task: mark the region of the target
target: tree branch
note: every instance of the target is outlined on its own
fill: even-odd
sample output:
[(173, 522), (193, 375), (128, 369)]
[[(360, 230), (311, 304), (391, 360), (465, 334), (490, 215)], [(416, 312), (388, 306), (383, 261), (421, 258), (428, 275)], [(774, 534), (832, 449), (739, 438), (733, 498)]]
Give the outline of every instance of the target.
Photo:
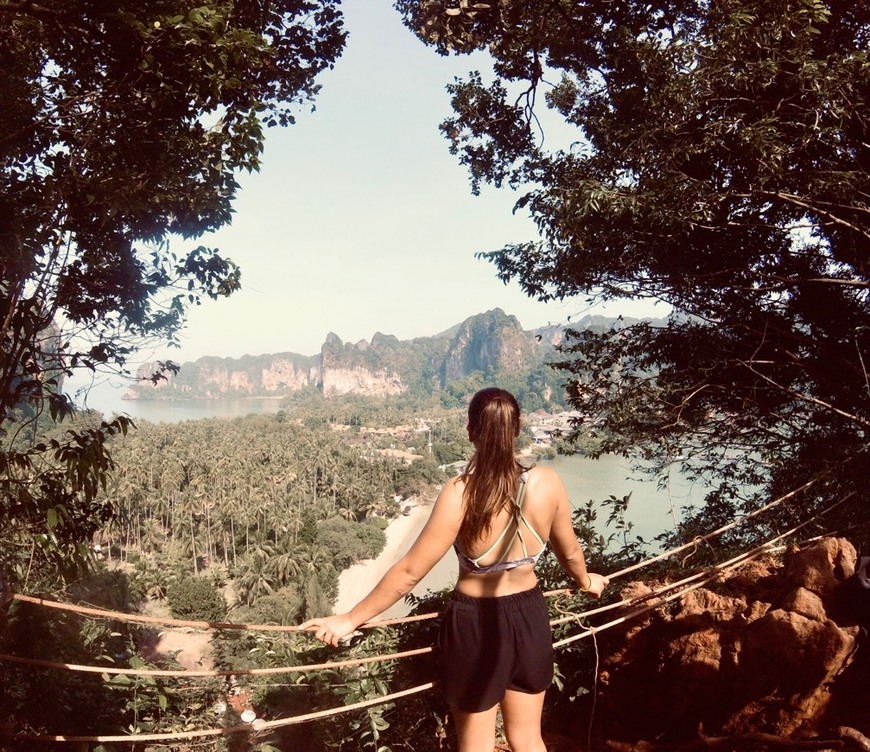
[(824, 408), (865, 427), (870, 427), (870, 422), (856, 415), (844, 411), (829, 403), (807, 394), (793, 390), (780, 384), (765, 374), (762, 373), (753, 367), (749, 361), (736, 361), (771, 385), (783, 392), (795, 398)]
[[(830, 219), (832, 223), (841, 225), (869, 239), (870, 239), (870, 232), (839, 217), (835, 214), (822, 208), (818, 203), (809, 203), (798, 196), (778, 191), (762, 191), (758, 194), (772, 198), (777, 198), (791, 204), (801, 207), (810, 211), (814, 211)], [(751, 198), (751, 194), (733, 194), (738, 197)], [(849, 207), (850, 211), (859, 211), (858, 207)]]

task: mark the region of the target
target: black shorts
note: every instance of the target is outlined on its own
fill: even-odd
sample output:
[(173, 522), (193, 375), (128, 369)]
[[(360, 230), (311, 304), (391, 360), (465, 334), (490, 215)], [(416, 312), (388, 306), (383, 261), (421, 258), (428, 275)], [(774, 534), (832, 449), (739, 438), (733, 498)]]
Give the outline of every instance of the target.
[(442, 663), (442, 691), (447, 703), (467, 712), (479, 712), (491, 708), (502, 699), (507, 689), (534, 694), (544, 691), (550, 686), (553, 676), (553, 659), (552, 636), (545, 599), (539, 587), (527, 591), (500, 597), (475, 598), (459, 593), (454, 594), (442, 617), (439, 641)]

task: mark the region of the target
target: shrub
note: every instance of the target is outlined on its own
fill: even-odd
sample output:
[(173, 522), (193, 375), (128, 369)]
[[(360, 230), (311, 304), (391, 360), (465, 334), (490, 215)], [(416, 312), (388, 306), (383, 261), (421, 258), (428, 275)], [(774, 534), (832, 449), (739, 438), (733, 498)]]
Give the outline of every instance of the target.
[(333, 563), (336, 570), (340, 571), (363, 559), (376, 557), (384, 547), (386, 538), (383, 528), (372, 522), (357, 523), (337, 518), (331, 518), (319, 524), (317, 534), (319, 543), (334, 555)]
[(224, 621), (226, 616), (226, 607), (224, 599), (211, 582), (204, 578), (198, 577), (187, 577), (177, 581), (169, 587), (167, 595), (168, 603), (171, 613), (175, 618), (201, 621), (216, 622)]

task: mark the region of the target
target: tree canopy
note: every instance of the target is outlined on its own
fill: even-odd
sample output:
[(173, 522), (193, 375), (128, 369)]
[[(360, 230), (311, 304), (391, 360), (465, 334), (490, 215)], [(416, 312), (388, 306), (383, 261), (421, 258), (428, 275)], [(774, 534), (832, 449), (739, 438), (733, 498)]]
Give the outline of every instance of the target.
[(39, 539), (47, 551), (66, 536), (80, 541), (89, 521), (99, 525), (99, 511), (90, 507), (111, 462), (102, 445), (106, 435), (126, 430), (124, 419), (65, 434), (49, 443), (37, 442), (34, 424), (42, 414), (61, 419), (73, 410), (62, 390), (63, 378), (79, 368), (124, 370), (131, 355), (150, 337), (173, 341), (184, 321), (185, 309), (205, 296), (228, 296), (241, 285), (239, 269), (216, 250), (190, 242), (230, 222), (238, 172), (258, 169), (266, 126), (292, 124), (296, 110), (317, 95), (316, 75), (331, 66), (342, 50), (345, 37), (337, 0), (112, 0), (46, 0), (42, 2), (0, 2), (0, 273), (0, 433), (2, 437), (0, 523), (7, 553)]
[(870, 59), (870, 5), (839, 0), (620, 2), (602, 0), (545, 2), (398, 0), (408, 27), (443, 54), (488, 50), (494, 63), (492, 79), (475, 72), (449, 86), (454, 112), (441, 126), (452, 150), (469, 170), (474, 192), (485, 184), (523, 188), (516, 209), (531, 212), (541, 237), (484, 253), (504, 280), (517, 279), (528, 293), (543, 300), (581, 294), (600, 301), (644, 297), (669, 303), (674, 310), (667, 326), (638, 325), (610, 333), (577, 335), (564, 358), (575, 374), (568, 393), (592, 419), (585, 428), (605, 435), (604, 450), (630, 452), (664, 461), (681, 459), (722, 484), (712, 500), (737, 497), (739, 488), (789, 489), (825, 470), (831, 474), (814, 488), (813, 500), (862, 493), (870, 412), (870, 310), (868, 306), (870, 231)]

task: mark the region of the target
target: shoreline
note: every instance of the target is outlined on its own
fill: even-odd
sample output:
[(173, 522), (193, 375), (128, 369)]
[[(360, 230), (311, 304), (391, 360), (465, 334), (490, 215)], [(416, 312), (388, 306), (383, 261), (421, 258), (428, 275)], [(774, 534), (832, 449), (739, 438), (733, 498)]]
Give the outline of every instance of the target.
[[(377, 558), (360, 561), (346, 569), (339, 576), (337, 596), (332, 613), (342, 613), (348, 611), (362, 598), (370, 592), (388, 570), (407, 552), (422, 530), (429, 518), (434, 502), (425, 501), (412, 506), (408, 516), (401, 515), (390, 521), (385, 531), (386, 544)], [(452, 548), (419, 583), (411, 593), (422, 596), (428, 590), (440, 590), (456, 581), (458, 574), (458, 563)], [(406, 615), (410, 609), (403, 598), (381, 614), (379, 618), (397, 618)]]

